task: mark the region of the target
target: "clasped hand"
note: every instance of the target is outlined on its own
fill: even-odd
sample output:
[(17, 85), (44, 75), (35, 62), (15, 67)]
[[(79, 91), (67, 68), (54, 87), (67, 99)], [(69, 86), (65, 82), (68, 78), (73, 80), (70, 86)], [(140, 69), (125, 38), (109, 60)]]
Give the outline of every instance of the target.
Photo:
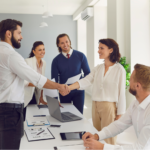
[(69, 86), (64, 84), (61, 84), (59, 89), (58, 89), (60, 94), (63, 96), (65, 96), (69, 94), (70, 92)]
[(84, 134), (82, 138), (83, 142), (84, 140), (84, 145), (86, 148), (86, 150), (103, 150), (104, 146), (105, 145), (100, 142), (96, 140), (100, 139), (99, 138), (98, 135), (94, 135), (88, 132)]

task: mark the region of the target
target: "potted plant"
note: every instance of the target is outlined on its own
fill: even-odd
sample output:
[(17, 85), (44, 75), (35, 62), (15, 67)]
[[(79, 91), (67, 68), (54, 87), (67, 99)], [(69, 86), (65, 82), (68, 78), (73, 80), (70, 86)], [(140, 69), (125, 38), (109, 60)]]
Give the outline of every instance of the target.
[(129, 70), (130, 65), (126, 63), (126, 57), (121, 57), (119, 63), (123, 66), (126, 71), (126, 90), (129, 86), (129, 81), (131, 74)]

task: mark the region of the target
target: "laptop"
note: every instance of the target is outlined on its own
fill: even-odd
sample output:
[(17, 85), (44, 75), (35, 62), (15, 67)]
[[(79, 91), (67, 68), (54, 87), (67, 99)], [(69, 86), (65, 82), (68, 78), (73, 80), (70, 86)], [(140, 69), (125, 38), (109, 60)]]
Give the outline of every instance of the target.
[(49, 97), (50, 96), (46, 96), (47, 102), (48, 107), (50, 115), (56, 119), (62, 122), (69, 122), (83, 119), (81, 117), (77, 116), (74, 114), (70, 112), (65, 112), (61, 113), (59, 103), (57, 99)]

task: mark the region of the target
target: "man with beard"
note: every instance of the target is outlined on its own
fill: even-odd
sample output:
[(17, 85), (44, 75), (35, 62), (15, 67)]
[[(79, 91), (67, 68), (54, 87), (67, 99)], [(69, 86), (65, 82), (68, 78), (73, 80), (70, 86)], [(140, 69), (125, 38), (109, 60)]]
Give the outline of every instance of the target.
[(21, 44), (20, 43), (23, 37), (22, 37), (21, 32), (22, 22), (10, 19), (8, 19), (0, 22), (0, 40), (1, 38), (0, 47), (0, 149), (19, 149), (21, 137), (23, 136), (24, 130), (23, 124), (24, 92), (24, 80), (26, 80), (34, 84), (34, 85), (40, 89), (44, 88), (53, 89), (59, 89), (57, 90), (62, 91), (65, 93), (69, 93), (68, 89), (65, 85), (61, 85), (57, 83), (55, 83), (49, 80), (45, 77), (32, 70), (32, 68), (28, 66), (24, 60), (24, 58), (15, 51), (14, 48), (20, 48)]
[[(102, 129), (102, 131), (101, 131), (96, 134), (87, 133), (83, 136), (84, 146), (89, 150), (97, 149), (102, 150), (150, 150), (150, 67), (144, 65), (138, 64), (134, 65), (134, 70), (131, 76), (130, 81), (130, 87), (129, 92), (135, 96), (136, 100), (132, 102), (127, 111), (120, 119), (112, 123), (108, 126)], [(138, 139), (136, 142), (131, 145), (123, 145), (121, 146), (117, 145), (103, 144), (96, 140), (103, 140), (107, 138), (113, 137), (124, 131), (124, 130), (128, 128), (133, 125)]]

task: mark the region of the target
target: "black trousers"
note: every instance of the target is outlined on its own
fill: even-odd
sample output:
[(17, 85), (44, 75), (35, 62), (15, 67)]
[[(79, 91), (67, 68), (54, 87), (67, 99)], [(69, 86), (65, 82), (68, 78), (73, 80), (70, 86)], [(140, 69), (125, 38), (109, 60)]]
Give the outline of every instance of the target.
[(0, 106), (0, 150), (8, 149), (19, 150), (21, 137), (22, 137), (24, 133), (23, 116), (23, 104), (19, 104), (5, 103), (1, 103)]

